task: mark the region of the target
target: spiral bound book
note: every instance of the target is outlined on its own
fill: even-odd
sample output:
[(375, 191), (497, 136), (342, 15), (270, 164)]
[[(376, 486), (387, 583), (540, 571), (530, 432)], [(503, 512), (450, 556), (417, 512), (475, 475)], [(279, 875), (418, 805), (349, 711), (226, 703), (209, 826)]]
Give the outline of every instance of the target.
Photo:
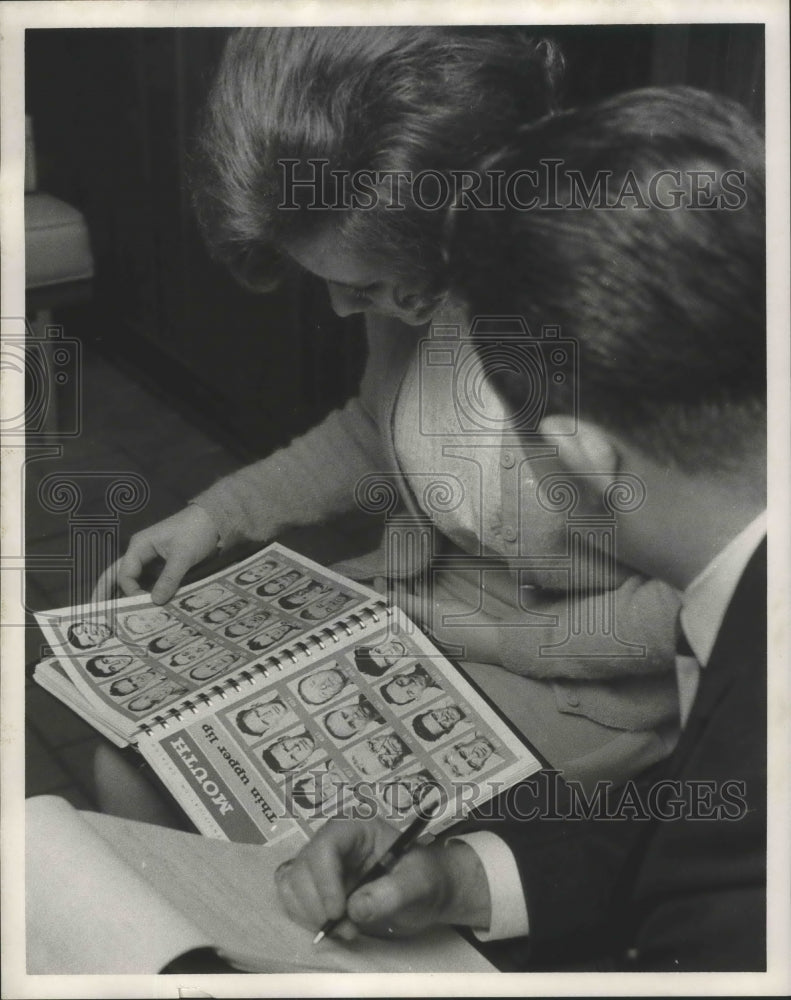
[(134, 744), (203, 834), (243, 843), (263, 843), (295, 836), (305, 840), (330, 816), (376, 813), (401, 828), (430, 795), (443, 803), (430, 828), (436, 833), (508, 786), (541, 768), (541, 761), (453, 665), (405, 615), (375, 592), (275, 543), (241, 563), (180, 590), (168, 606), (156, 607), (145, 594), (106, 605), (63, 608), (35, 616), (54, 654), (36, 667), (35, 679), (120, 746)]

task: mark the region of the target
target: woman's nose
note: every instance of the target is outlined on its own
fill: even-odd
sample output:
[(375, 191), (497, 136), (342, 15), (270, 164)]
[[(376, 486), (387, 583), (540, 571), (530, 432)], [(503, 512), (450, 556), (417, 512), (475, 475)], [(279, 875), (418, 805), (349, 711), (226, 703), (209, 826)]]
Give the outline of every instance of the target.
[(363, 300), (332, 284), (327, 284), (331, 305), (333, 310), (339, 317), (343, 318), (353, 314), (365, 311), (369, 306), (368, 300)]

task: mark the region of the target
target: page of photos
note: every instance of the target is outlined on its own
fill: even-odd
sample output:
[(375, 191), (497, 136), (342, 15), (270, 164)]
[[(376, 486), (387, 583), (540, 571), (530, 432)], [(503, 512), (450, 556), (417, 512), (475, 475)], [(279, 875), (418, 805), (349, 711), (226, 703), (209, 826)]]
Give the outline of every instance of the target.
[(369, 592), (308, 561), (298, 561), (276, 546), (271, 546), (246, 561), (180, 591), (169, 604), (155, 607), (147, 596), (118, 600), (113, 616), (89, 608), (67, 609), (39, 614), (38, 620), (52, 649), (80, 691), (92, 701), (133, 722), (187, 700), (194, 692), (210, 690), (220, 681), (242, 670), (251, 671), (295, 642), (334, 622), (370, 599)]
[(188, 787), (198, 815), (207, 814), (216, 822), (216, 832), (234, 840), (261, 842), (299, 833), (306, 837), (329, 816), (376, 813), (399, 827), (407, 824), (431, 796), (439, 798), (444, 815), (458, 818), (459, 802), (468, 807), (490, 797), (530, 759), (538, 767), (528, 750), (433, 648), (422, 635), (394, 634), (387, 626), (366, 630), (364, 645), (345, 643), (302, 666), (290, 666), (250, 693), (235, 696), (217, 707), (211, 718), (184, 723), (158, 743), (181, 787)]

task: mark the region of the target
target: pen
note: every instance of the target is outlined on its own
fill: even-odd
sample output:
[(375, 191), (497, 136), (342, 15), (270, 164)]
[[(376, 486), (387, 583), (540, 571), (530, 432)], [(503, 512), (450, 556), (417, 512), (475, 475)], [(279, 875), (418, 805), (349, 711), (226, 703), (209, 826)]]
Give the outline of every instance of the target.
[[(438, 801), (427, 808), (421, 808), (419, 815), (396, 839), (380, 860), (371, 867), (350, 890), (349, 896), (361, 887), (388, 873), (415, 842), (439, 807), (442, 802)], [(345, 912), (341, 917), (327, 920), (313, 940), (313, 945), (317, 944), (337, 927), (345, 917)]]

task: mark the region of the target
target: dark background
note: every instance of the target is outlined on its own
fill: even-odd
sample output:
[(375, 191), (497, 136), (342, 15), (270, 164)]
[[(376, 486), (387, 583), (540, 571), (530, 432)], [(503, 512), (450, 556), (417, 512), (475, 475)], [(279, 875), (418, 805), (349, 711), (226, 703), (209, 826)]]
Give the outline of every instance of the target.
[[(81, 209), (88, 223), (95, 260), (95, 277), (89, 302), (56, 313), (55, 320), (115, 361), (123, 361), (243, 460), (264, 455), (316, 421), (353, 391), (362, 369), (364, 350), (359, 320), (334, 317), (321, 283), (305, 275), (265, 297), (244, 291), (207, 258), (195, 226), (183, 180), (191, 132), (226, 34), (222, 29), (39, 29), (26, 32), (26, 111), (33, 116), (40, 188)], [(615, 25), (536, 28), (536, 33), (559, 40), (568, 60), (564, 105), (579, 105), (620, 90), (652, 84), (685, 83), (728, 94), (744, 103), (760, 120), (764, 114), (763, 25)]]

